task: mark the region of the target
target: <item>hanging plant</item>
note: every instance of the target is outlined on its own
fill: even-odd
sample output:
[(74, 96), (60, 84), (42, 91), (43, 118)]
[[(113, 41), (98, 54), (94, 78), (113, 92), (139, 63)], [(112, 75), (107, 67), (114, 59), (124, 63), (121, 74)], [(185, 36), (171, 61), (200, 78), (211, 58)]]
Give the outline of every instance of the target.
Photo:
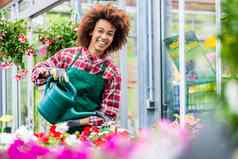
[[(3, 18), (2, 14), (0, 14), (0, 67), (4, 69), (9, 68), (14, 64), (17, 66), (18, 73), (17, 75), (24, 70), (25, 70), (25, 65), (24, 56), (27, 55), (33, 55), (35, 51), (34, 50), (27, 40), (26, 33), (27, 29), (26, 25), (26, 21), (22, 20), (10, 21), (6, 19)], [(22, 75), (19, 79), (19, 77), (15, 78), (18, 80), (22, 79)]]
[(42, 45), (41, 46), (38, 53), (40, 56), (44, 56), (44, 59), (46, 59), (50, 57), (56, 53), (58, 51), (64, 48), (73, 47), (75, 46), (76, 36), (76, 29), (75, 31), (76, 26), (71, 22), (67, 22), (65, 23), (52, 24), (47, 28), (43, 29), (39, 29), (39, 39)]

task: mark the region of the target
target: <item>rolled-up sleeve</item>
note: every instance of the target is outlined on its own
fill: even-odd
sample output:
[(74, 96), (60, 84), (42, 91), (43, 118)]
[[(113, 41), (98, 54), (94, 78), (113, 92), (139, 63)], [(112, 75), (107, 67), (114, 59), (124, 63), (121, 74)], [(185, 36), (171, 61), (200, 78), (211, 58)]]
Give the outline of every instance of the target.
[(43, 73), (49, 71), (51, 67), (52, 69), (53, 67), (62, 68), (67, 68), (67, 66), (71, 63), (72, 59), (72, 53), (66, 50), (61, 50), (58, 52), (53, 56), (47, 60), (39, 63), (35, 65), (32, 71), (32, 75), (31, 77), (32, 81), (36, 86), (40, 86), (46, 83), (46, 81), (48, 77), (42, 76)]

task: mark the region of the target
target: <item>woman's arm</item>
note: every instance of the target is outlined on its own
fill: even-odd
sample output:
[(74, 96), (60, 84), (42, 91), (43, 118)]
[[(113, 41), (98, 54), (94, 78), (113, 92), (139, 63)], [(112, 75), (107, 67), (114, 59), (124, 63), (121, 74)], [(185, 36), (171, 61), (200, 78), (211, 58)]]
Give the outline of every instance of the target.
[(32, 81), (35, 85), (40, 86), (46, 83), (46, 81), (50, 74), (49, 72), (51, 68), (56, 68), (54, 67), (61, 68), (65, 68), (71, 63), (73, 55), (72, 54), (69, 50), (68, 52), (65, 48), (65, 50), (61, 50), (58, 52), (56, 54), (46, 61), (41, 62), (35, 65), (35, 66), (32, 71)]

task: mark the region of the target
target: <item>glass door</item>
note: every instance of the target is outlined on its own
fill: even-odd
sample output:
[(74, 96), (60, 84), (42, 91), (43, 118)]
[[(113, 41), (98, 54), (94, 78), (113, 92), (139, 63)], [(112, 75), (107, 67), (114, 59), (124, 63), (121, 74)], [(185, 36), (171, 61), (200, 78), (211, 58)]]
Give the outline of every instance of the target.
[[(212, 109), (211, 104), (210, 96), (215, 92), (216, 86), (215, 82), (216, 76), (215, 60), (216, 42), (215, 36), (216, 32), (216, 19), (215, 0), (206, 0), (202, 1), (190, 0), (185, 0), (185, 51), (185, 83), (186, 101), (185, 99), (186, 107), (186, 113), (195, 113), (206, 112)], [(173, 119), (175, 114), (179, 114), (180, 101), (179, 96), (179, 84), (180, 80), (179, 63), (179, 15), (178, 0), (166, 0), (163, 5), (163, 23), (163, 52), (162, 56), (163, 60), (163, 97), (162, 116)]]

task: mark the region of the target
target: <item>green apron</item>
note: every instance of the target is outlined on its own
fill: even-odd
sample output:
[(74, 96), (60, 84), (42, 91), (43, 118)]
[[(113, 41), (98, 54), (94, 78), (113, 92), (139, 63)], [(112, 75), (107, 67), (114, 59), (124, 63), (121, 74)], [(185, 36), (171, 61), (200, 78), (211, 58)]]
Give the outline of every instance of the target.
[[(74, 98), (74, 104), (73, 106), (75, 111), (80, 112), (91, 112), (100, 109), (101, 104), (102, 100), (102, 96), (104, 88), (105, 83), (103, 78), (103, 74), (105, 69), (105, 65), (103, 64), (100, 65), (102, 71), (96, 74), (91, 74), (87, 71), (85, 70), (81, 70), (78, 68), (72, 67), (72, 66), (79, 57), (80, 59), (81, 52), (79, 51), (78, 53), (71, 64), (67, 69), (67, 75), (70, 82), (73, 85), (77, 92), (76, 98)], [(61, 121), (72, 120), (70, 119), (66, 119), (67, 117), (63, 119), (61, 119)]]
[[(73, 84), (77, 91), (77, 94), (74, 107), (77, 112), (89, 112), (94, 111), (100, 109), (102, 100), (102, 96), (104, 88), (105, 82), (105, 81), (102, 76), (105, 70), (105, 65), (103, 64), (100, 65), (102, 71), (96, 74), (91, 74), (87, 71), (78, 69), (79, 68), (71, 67), (77, 59), (80, 54), (80, 52), (79, 52), (72, 63), (67, 69), (67, 74), (70, 81)], [(70, 127), (68, 131), (69, 133), (73, 133), (76, 131), (82, 131), (83, 127), (81, 126), (77, 126), (75, 127)]]

